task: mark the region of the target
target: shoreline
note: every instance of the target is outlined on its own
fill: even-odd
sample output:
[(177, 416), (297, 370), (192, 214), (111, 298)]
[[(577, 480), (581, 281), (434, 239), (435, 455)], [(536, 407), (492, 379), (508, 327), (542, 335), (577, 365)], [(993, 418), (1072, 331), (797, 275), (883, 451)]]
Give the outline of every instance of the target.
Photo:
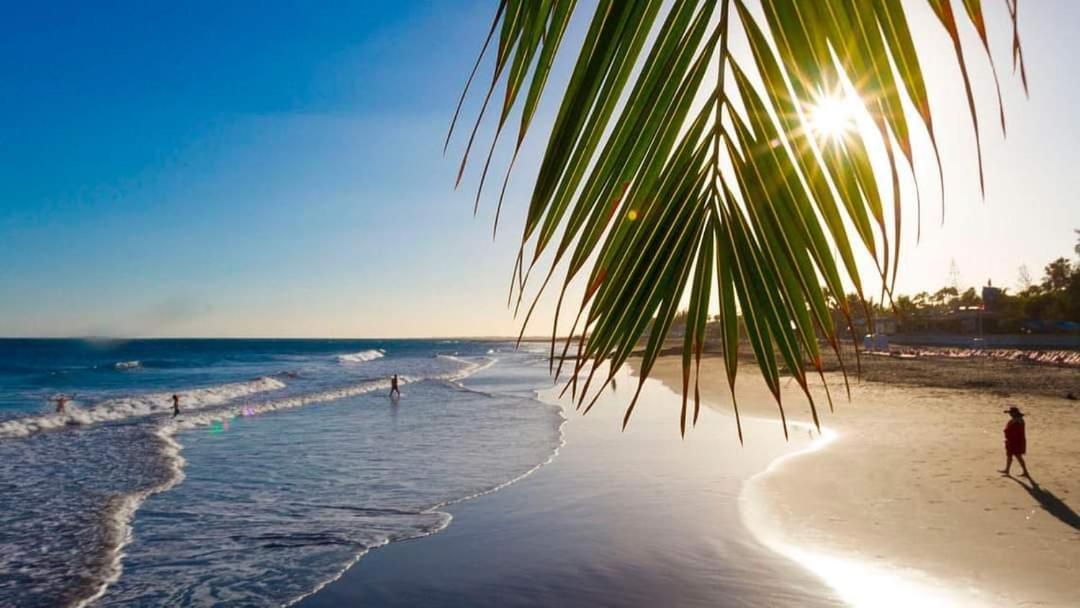
[[(394, 544), (420, 540), (438, 534), (446, 529), (452, 524), (454, 517), (447, 508), (492, 494), (525, 480), (557, 458), (561, 449), (566, 445), (565, 428), (568, 421), (561, 408), (556, 407), (549, 403), (541, 401), (544, 405), (551, 406), (561, 418), (558, 428), (559, 439), (548, 458), (519, 475), (502, 483), (469, 495), (442, 502), (425, 509), (421, 513), (440, 514), (446, 517), (438, 527), (427, 530), (420, 534), (405, 538), (388, 538), (380, 545), (368, 547), (342, 568), (337, 574), (321, 583), (310, 591), (285, 603), (283, 606), (288, 607), (299, 605), (318, 595), (325, 588), (336, 583), (360, 562), (367, 555)], [(465, 378), (459, 378), (454, 381), (458, 382)]]
[[(1006, 394), (962, 388), (964, 377), (940, 379), (962, 385), (953, 389), (852, 381), (852, 400), (837, 397), (835, 413), (819, 405), (823, 432), (835, 434), (793, 454), (783, 456), (745, 484), (742, 505), (745, 522), (765, 545), (814, 572), (851, 605), (1077, 605), (1080, 593), (1069, 584), (1080, 563), (1080, 530), (1070, 518), (1069, 491), (1080, 498), (1076, 463), (1080, 462), (1080, 414), (1065, 401), (1037, 394)], [(1043, 485), (1030, 486), (994, 472), (1001, 465), (1000, 410), (1008, 403), (1017, 403), (1041, 420), (1031, 472)], [(761, 417), (776, 421), (775, 403), (755, 370), (743, 363), (736, 390), (743, 419)], [(708, 356), (702, 360), (701, 393), (706, 406), (731, 414), (730, 396), (721, 358)], [(792, 381), (782, 391), (789, 424), (810, 422), (804, 398)], [(664, 355), (651, 374), (675, 391), (682, 389), (681, 358)], [(843, 386), (836, 374), (828, 374), (830, 386)], [(823, 393), (819, 381), (810, 386), (816, 397)], [(893, 603), (883, 602), (881, 588)]]
[(649, 380), (628, 429), (621, 431), (622, 412), (638, 381), (624, 370), (614, 392), (606, 393), (589, 416), (581, 416), (564, 400), (555, 399), (559, 389), (542, 389), (539, 401), (563, 409), (563, 445), (556, 456), (519, 481), (472, 500), (464, 499), (447, 510), (454, 522), (433, 535), (387, 544), (369, 552), (335, 582), (297, 604), (305, 608), (361, 604), (374, 606), (537, 605), (713, 605), (724, 596), (736, 605), (841, 606), (832, 591), (810, 572), (763, 546), (743, 523), (739, 502), (743, 483), (806, 440), (800, 436), (787, 443), (775, 425), (767, 421), (748, 423), (757, 433), (770, 435), (749, 449), (739, 448), (733, 419), (712, 411), (703, 411), (696, 434), (680, 441), (678, 430), (678, 396), (657, 381)]
[[(124, 573), (127, 547), (133, 542), (135, 521), (144, 503), (153, 496), (167, 492), (184, 482), (186, 461), (183, 455), (185, 447), (181, 440), (182, 435), (218, 422), (315, 406), (322, 406), (387, 388), (391, 385), (388, 380), (370, 380), (338, 388), (297, 395), (283, 396), (273, 393), (284, 385), (243, 393), (237, 397), (185, 411), (180, 419), (168, 419), (160, 414), (145, 414), (128, 418), (148, 418), (155, 425), (151, 433), (160, 445), (158, 451), (166, 466), (167, 474), (155, 484), (113, 497), (106, 506), (104, 519), (108, 522), (106, 543), (98, 560), (102, 570), (67, 604), (75, 608), (93, 605), (107, 595)], [(510, 480), (474, 494), (434, 505), (421, 512), (435, 514), (447, 506), (487, 494), (525, 478), (555, 457), (563, 444), (562, 427), (566, 424), (563, 418), (558, 427), (560, 441), (546, 460)], [(462, 369), (432, 378), (455, 384), (496, 364), (500, 358), (487, 355), (482, 362), (474, 362), (451, 355), (438, 355), (462, 364)], [(293, 605), (335, 580), (377, 545), (364, 550), (334, 576), (318, 585), (308, 593), (288, 601), (283, 605)], [(209, 391), (257, 385), (273, 379), (269, 376), (262, 376), (249, 382), (235, 382), (199, 388), (193, 391)], [(451, 517), (448, 513), (440, 513), (447, 516), (439, 527), (427, 530), (412, 538), (419, 538), (439, 532), (449, 524)], [(416, 378), (402, 377), (401, 385), (414, 383)], [(38, 433), (64, 432), (62, 426), (59, 431), (49, 428)], [(107, 424), (116, 420), (106, 418), (94, 424)], [(26, 436), (16, 435), (15, 440)]]
[[(803, 449), (778, 457), (764, 470), (745, 481), (740, 499), (740, 513), (744, 523), (764, 545), (816, 575), (832, 588), (847, 605), (856, 607), (893, 608), (906, 608), (913, 605), (932, 606), (972, 605), (989, 606), (984, 598), (974, 598), (954, 593), (947, 582), (921, 571), (900, 568), (892, 564), (875, 564), (851, 555), (830, 554), (815, 548), (794, 544), (771, 530), (767, 518), (761, 517), (762, 503), (768, 499), (759, 495), (761, 484), (771, 476), (779, 473), (787, 462), (795, 459), (811, 457), (815, 453), (826, 448), (841, 436), (823, 424), (819, 437)], [(789, 426), (812, 431), (813, 425), (793, 421)]]

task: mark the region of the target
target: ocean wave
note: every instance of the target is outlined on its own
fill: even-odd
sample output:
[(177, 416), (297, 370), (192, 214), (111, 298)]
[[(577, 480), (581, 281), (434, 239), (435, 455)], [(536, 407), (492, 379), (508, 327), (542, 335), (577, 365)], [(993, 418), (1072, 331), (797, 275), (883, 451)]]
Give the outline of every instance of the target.
[[(447, 499), (417, 512), (416, 515), (433, 515), (442, 517), (435, 525), (419, 526), (410, 532), (402, 532), (393, 537), (389, 536), (364, 548), (334, 574), (321, 582), (309, 591), (290, 600), (283, 605), (290, 608), (315, 595), (331, 584), (335, 582), (371, 551), (391, 543), (427, 537), (438, 533), (446, 529), (453, 519), (452, 515), (442, 509), (497, 492), (523, 480), (555, 460), (566, 445), (565, 425), (569, 420), (558, 402), (544, 399), (535, 390), (531, 399), (544, 405), (557, 415), (558, 419), (557, 431), (558, 435), (556, 443), (546, 458), (523, 472), (507, 480), (465, 495)], [(452, 379), (444, 375), (440, 379), (456, 384), (461, 388), (460, 381), (497, 363), (498, 359), (493, 358), (481, 363), (470, 362), (452, 355), (435, 355), (439, 357), (467, 364), (467, 369), (460, 372)]]
[(133, 541), (133, 532), (132, 523), (135, 513), (145, 500), (151, 496), (166, 491), (180, 483), (185, 477), (183, 470), (185, 460), (181, 454), (182, 446), (173, 438), (173, 434), (162, 426), (153, 433), (162, 444), (160, 452), (170, 471), (166, 479), (150, 487), (133, 493), (117, 495), (110, 500), (104, 516), (106, 524), (106, 555), (102, 562), (102, 568), (92, 594), (79, 600), (74, 604), (75, 608), (84, 608), (102, 597), (111, 585), (118, 581), (123, 571), (124, 548)]
[(457, 371), (451, 372), (438, 376), (433, 379), (443, 380), (451, 382), (458, 382), (480, 371), (487, 369), (496, 364), (500, 360), (497, 358), (489, 358), (481, 362), (470, 361), (453, 355), (436, 355), (437, 358), (453, 361), (463, 365), (462, 369)]
[[(178, 418), (168, 419), (155, 430), (155, 435), (162, 441), (162, 453), (171, 470), (169, 478), (155, 486), (141, 491), (116, 497), (108, 510), (109, 545), (102, 575), (92, 593), (75, 604), (79, 608), (83, 608), (101, 598), (120, 577), (123, 571), (124, 548), (132, 541), (132, 522), (138, 509), (146, 499), (155, 494), (166, 491), (181, 482), (185, 476), (183, 469), (186, 462), (181, 453), (183, 447), (177, 439), (177, 433), (228, 421), (242, 416), (249, 417), (272, 412), (331, 402), (380, 390), (390, 390), (390, 380), (372, 380), (336, 389), (283, 398), (211, 409), (193, 414), (185, 413)], [(461, 369), (433, 376), (411, 378), (404, 376), (398, 377), (401, 385), (428, 380), (457, 382), (497, 363), (496, 359), (474, 362), (447, 355), (443, 358), (462, 364)], [(436, 509), (458, 501), (452, 500), (415, 514), (436, 516), (438, 521), (403, 535), (403, 538), (415, 538), (435, 533), (445, 528), (452, 518), (448, 513), (441, 513)], [(514, 479), (470, 496), (476, 496), (497, 490), (524, 477), (551, 460), (553, 456)], [(397, 539), (385, 538), (362, 551), (348, 564), (354, 563), (371, 549)], [(335, 575), (331, 580), (339, 578), (347, 567)], [(271, 377), (258, 380), (276, 382)], [(560, 423), (560, 446), (563, 428)], [(322, 588), (328, 580), (316, 588)]]
[[(329, 402), (360, 395), (379, 389), (389, 390), (390, 380), (376, 380), (362, 383), (341, 388), (267, 401), (247, 403), (238, 406), (184, 415), (167, 423), (164, 427), (170, 432), (188, 430), (243, 416), (247, 417), (319, 403)], [(402, 378), (402, 384), (407, 382)]]
[[(183, 415), (165, 425), (169, 432), (188, 430), (230, 420), (241, 416), (246, 417), (322, 403), (326, 403), (357, 396), (377, 390), (390, 390), (391, 384), (389, 379), (367, 381), (339, 388), (259, 402), (252, 402), (203, 412), (193, 415)], [(431, 376), (414, 377), (403, 375), (399, 376), (399, 385), (404, 385), (427, 380), (443, 381), (456, 383), (497, 363), (498, 359), (487, 359), (480, 362), (471, 361), (447, 355), (438, 356), (461, 364), (461, 369)]]
[[(65, 428), (71, 426), (81, 426), (169, 412), (171, 408), (171, 393), (151, 393), (105, 400), (83, 409), (77, 401), (71, 401), (67, 412), (17, 418), (0, 423), (0, 438), (23, 437), (40, 432)], [(275, 378), (262, 377), (251, 381), (226, 384), (180, 392), (182, 411), (198, 410), (224, 404), (230, 401), (258, 393), (284, 388), (286, 384)]]
[[(390, 379), (368, 380), (347, 386), (298, 395), (283, 395), (278, 398), (260, 393), (286, 388), (286, 384), (272, 377), (262, 377), (252, 381), (221, 385), (181, 392), (181, 415), (175, 419), (167, 416), (171, 409), (171, 391), (99, 401), (84, 409), (76, 402), (69, 402), (69, 413), (27, 417), (0, 422), (0, 438), (22, 437), (43, 431), (130, 418), (145, 417), (167, 471), (165, 476), (133, 492), (118, 493), (112, 496), (102, 510), (103, 552), (96, 561), (91, 584), (70, 605), (83, 607), (100, 601), (121, 577), (133, 537), (133, 521), (141, 505), (151, 496), (173, 488), (184, 479), (185, 458), (178, 433), (208, 426), (235, 418), (330, 402), (380, 390), (389, 391)], [(456, 369), (413, 377), (399, 376), (402, 385), (423, 381), (457, 381), (495, 364), (497, 360), (490, 358), (470, 360), (446, 355), (446, 361), (457, 363)], [(423, 536), (441, 530), (449, 523), (450, 515), (431, 510), (420, 514), (435, 519), (407, 533), (403, 537)], [(399, 539), (396, 535), (377, 542), (363, 543), (375, 546)]]
[(381, 358), (385, 355), (385, 351), (381, 349), (370, 349), (361, 352), (337, 355), (337, 359), (339, 363), (362, 363)]
[(128, 370), (140, 368), (142, 367), (142, 362), (137, 360), (131, 361), (123, 361), (115, 363), (113, 367), (118, 370)]

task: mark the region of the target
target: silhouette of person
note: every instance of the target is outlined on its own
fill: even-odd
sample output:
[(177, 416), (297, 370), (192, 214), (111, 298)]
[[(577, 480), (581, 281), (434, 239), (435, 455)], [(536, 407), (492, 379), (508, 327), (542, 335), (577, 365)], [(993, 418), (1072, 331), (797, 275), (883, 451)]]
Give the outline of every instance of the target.
[(1022, 476), (1030, 478), (1023, 456), (1026, 452), (1026, 439), (1024, 415), (1015, 405), (1004, 412), (1010, 414), (1010, 419), (1004, 429), (1007, 460), (1005, 469), (1000, 471), (1009, 476), (1014, 456), (1022, 467)]
[(59, 396), (53, 400), (56, 402), (56, 413), (60, 414), (65, 412), (65, 406), (69, 399), (68, 397), (64, 396)]
[(179, 403), (180, 399), (179, 394), (175, 394), (172, 396), (173, 406), (173, 418), (177, 417), (180, 413)]
[(396, 394), (399, 399), (400, 395), (398, 375), (394, 374), (391, 380), (390, 398), (393, 398)]

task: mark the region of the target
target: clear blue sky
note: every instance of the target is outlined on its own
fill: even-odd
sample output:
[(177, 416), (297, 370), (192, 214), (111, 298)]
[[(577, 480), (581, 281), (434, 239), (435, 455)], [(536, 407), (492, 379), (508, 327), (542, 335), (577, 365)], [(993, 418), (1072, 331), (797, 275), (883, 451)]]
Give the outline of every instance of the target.
[[(490, 237), (491, 199), (473, 219), (471, 189), (452, 191), (457, 154), (442, 158), (441, 146), (450, 115), (493, 12), (495, 2), (372, 2), (306, 3), (19, 3), (6, 6), (0, 38), (0, 335), (402, 336), (511, 334), (518, 326), (504, 305), (519, 230), (527, 170), (513, 188), (504, 230), (493, 244)], [(1080, 2), (1025, 2), (1020, 9), (1033, 97), (1024, 101), (1018, 82), (1007, 77), (1009, 32), (999, 3), (987, 4), (1010, 122), (1010, 136), (1003, 141), (986, 120), (987, 201), (980, 203), (961, 108), (961, 90), (937, 107), (945, 147), (956, 146), (949, 163), (947, 226), (939, 228), (936, 205), (928, 204), (921, 244), (908, 246), (900, 283), (903, 292), (938, 287), (948, 280), (949, 260), (955, 258), (964, 283), (1016, 284), (1016, 267), (1027, 263), (1035, 276), (1051, 257), (1071, 253), (1074, 227), (1080, 227), (1079, 121), (1072, 106), (1080, 87), (1073, 77), (1080, 27)], [(971, 44), (976, 71), (986, 69)], [(955, 75), (929, 74), (945, 84)]]

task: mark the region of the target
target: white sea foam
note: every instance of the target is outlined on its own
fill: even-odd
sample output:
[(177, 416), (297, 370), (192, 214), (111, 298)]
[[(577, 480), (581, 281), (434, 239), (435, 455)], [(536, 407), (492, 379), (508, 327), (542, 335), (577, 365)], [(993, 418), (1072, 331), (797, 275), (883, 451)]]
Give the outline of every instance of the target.
[(384, 357), (385, 353), (382, 349), (372, 349), (354, 353), (337, 355), (337, 360), (341, 363), (363, 363)]
[(453, 361), (463, 365), (461, 370), (450, 372), (434, 379), (445, 380), (451, 382), (457, 382), (466, 378), (478, 372), (489, 368), (498, 362), (498, 358), (490, 358), (482, 362), (473, 362), (451, 355), (437, 355), (438, 358)]
[[(319, 403), (326, 403), (356, 396), (378, 390), (390, 390), (391, 383), (389, 379), (364, 382), (330, 390), (266, 401), (245, 403), (232, 407), (190, 415), (184, 415), (166, 425), (174, 430), (186, 430), (242, 416), (252, 416), (276, 411), (296, 408)], [(472, 362), (457, 357), (440, 355), (439, 357), (462, 364), (461, 369), (430, 377), (421, 377), (399, 376), (399, 384), (403, 385), (425, 380), (440, 380), (455, 383), (495, 364), (498, 359), (488, 359), (482, 362)]]
[[(290, 600), (284, 605), (288, 607), (294, 606), (309, 597), (313, 596), (326, 587), (340, 579), (350, 569), (371, 551), (394, 542), (424, 538), (438, 533), (446, 529), (453, 520), (452, 514), (440, 510), (454, 505), (495, 493), (525, 479), (543, 467), (553, 462), (566, 443), (565, 426), (568, 420), (560, 406), (555, 402), (544, 401), (537, 393), (536, 400), (548, 406), (559, 416), (558, 433), (558, 441), (546, 459), (513, 478), (485, 489), (460, 497), (444, 501), (421, 511), (417, 514), (430, 514), (442, 516), (441, 522), (434, 526), (416, 529), (410, 534), (404, 534), (399, 538), (387, 538), (360, 551), (332, 576), (321, 582), (308, 592)], [(481, 368), (486, 368), (497, 362), (493, 360)], [(475, 373), (479, 368), (470, 372)]]
[(124, 361), (118, 362), (114, 364), (114, 368), (118, 370), (127, 370), (141, 368), (142, 366), (142, 362), (137, 360), (133, 360), (131, 361)]
[[(104, 568), (89, 594), (73, 605), (82, 608), (101, 599), (122, 574), (126, 548), (133, 540), (132, 522), (138, 509), (151, 496), (168, 490), (183, 481), (185, 460), (181, 454), (182, 446), (176, 439), (176, 433), (243, 416), (249, 416), (335, 401), (379, 390), (389, 390), (390, 379), (369, 381), (335, 389), (277, 399), (249, 400), (243, 398), (263, 392), (284, 388), (285, 384), (273, 378), (264, 377), (250, 382), (221, 385), (182, 393), (182, 412), (180, 417), (164, 419), (154, 432), (161, 442), (161, 453), (171, 470), (166, 479), (153, 486), (134, 493), (116, 496), (108, 505), (105, 516), (108, 527)], [(95, 407), (60, 415), (50, 415), (16, 420), (0, 424), (0, 436), (22, 436), (68, 424), (86, 424), (170, 411), (171, 392), (103, 401)], [(461, 365), (459, 369), (432, 376), (398, 378), (401, 385), (426, 380), (440, 380), (456, 384), (465, 378), (495, 364), (498, 359), (490, 358), (479, 361), (471, 361), (452, 356), (440, 356)], [(442, 516), (438, 524), (416, 531), (412, 536), (433, 534), (449, 525), (451, 515), (437, 511), (446, 505), (498, 490), (527, 476), (551, 460), (558, 451), (557, 446), (552, 454), (542, 462), (510, 480), (460, 499), (445, 502), (420, 512)], [(562, 445), (562, 422), (558, 430)], [(364, 554), (366, 550), (355, 557), (354, 563)], [(342, 569), (331, 580), (341, 577)], [(389, 538), (374, 546), (389, 542)], [(85, 420), (73, 423), (68, 420)]]
[[(72, 402), (67, 412), (17, 418), (0, 423), (0, 438), (23, 437), (44, 431), (61, 429), (70, 426), (79, 426), (170, 412), (172, 393), (150, 393), (141, 395), (106, 400), (86, 408), (79, 407), (78, 402)], [(227, 384), (180, 392), (182, 411), (200, 410), (254, 394), (284, 388), (286, 384), (274, 378), (264, 377), (250, 381)]]
[(108, 534), (107, 555), (102, 575), (93, 593), (74, 604), (75, 608), (82, 608), (91, 604), (102, 597), (110, 586), (119, 579), (123, 571), (124, 548), (133, 540), (132, 523), (135, 513), (145, 500), (151, 496), (168, 490), (182, 481), (185, 476), (183, 469), (185, 461), (181, 454), (182, 447), (173, 437), (174, 429), (164, 424), (154, 433), (163, 443), (161, 454), (169, 466), (170, 474), (165, 480), (154, 486), (138, 492), (117, 496), (110, 502), (106, 516)]
[[(520, 474), (506, 481), (464, 496), (446, 500), (421, 511), (420, 514), (435, 514), (443, 516), (439, 524), (428, 528), (415, 530), (412, 534), (407, 534), (395, 539), (388, 538), (359, 552), (332, 576), (321, 582), (308, 592), (290, 600), (284, 606), (291, 607), (312, 596), (339, 579), (358, 562), (371, 551), (395, 541), (413, 540), (433, 535), (445, 530), (450, 524), (453, 518), (451, 514), (441, 510), (456, 504), (468, 501), (497, 492), (527, 478), (540, 469), (554, 461), (566, 443), (565, 427), (568, 420), (557, 399), (545, 399), (538, 391), (534, 391), (533, 396), (537, 401), (552, 409), (559, 417), (557, 442), (547, 458)], [(465, 389), (459, 382), (464, 379), (496, 364), (499, 360), (493, 357), (482, 363), (471, 362), (452, 355), (436, 355), (436, 357), (462, 363), (466, 366), (463, 370), (446, 375), (440, 378)]]
[[(245, 403), (239, 406), (192, 414), (183, 415), (165, 425), (172, 432), (191, 429), (242, 416), (252, 416), (276, 411), (296, 408), (317, 403), (330, 402), (363, 394), (376, 390), (390, 390), (390, 380), (377, 380), (331, 390), (268, 401)], [(401, 378), (401, 384), (408, 383), (407, 379)]]

